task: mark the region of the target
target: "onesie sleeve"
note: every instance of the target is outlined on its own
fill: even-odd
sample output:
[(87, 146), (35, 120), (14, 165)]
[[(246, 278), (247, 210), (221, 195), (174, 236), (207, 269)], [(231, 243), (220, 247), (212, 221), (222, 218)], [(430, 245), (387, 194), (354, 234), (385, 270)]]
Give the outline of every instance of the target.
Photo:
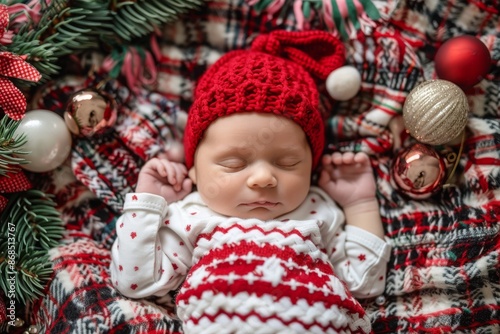
[(345, 284), (354, 297), (359, 298), (370, 298), (375, 297), (383, 293), (385, 288), (385, 281), (387, 266), (389, 259), (391, 247), (385, 241), (373, 234), (358, 227), (345, 224), (345, 217), (343, 212), (337, 205), (327, 194), (320, 190), (314, 190), (319, 194), (324, 202), (317, 210), (323, 212), (323, 221), (320, 229), (323, 242), (327, 254), (333, 267), (335, 273)]
[[(116, 289), (126, 296), (133, 298), (141, 298), (151, 296), (162, 296), (177, 288), (184, 278), (175, 263), (179, 258), (184, 259), (190, 258), (189, 254), (178, 254), (172, 262), (172, 254), (163, 252), (159, 230), (165, 223), (166, 219), (175, 220), (175, 217), (168, 217), (168, 206), (164, 198), (156, 195), (143, 193), (129, 193), (126, 197), (122, 216), (118, 219), (116, 227), (117, 237), (112, 247), (111, 278)], [(180, 239), (180, 236), (168, 235), (164, 240), (173, 243)], [(188, 248), (182, 248), (181, 252), (189, 252)], [(166, 249), (169, 245), (163, 245)]]
[(326, 250), (337, 276), (345, 282), (350, 292), (357, 298), (369, 298), (377, 296), (383, 293), (385, 288), (387, 264), (390, 256), (390, 247), (385, 241), (374, 235), (360, 228), (348, 225), (344, 225), (343, 215), (338, 215), (343, 221), (335, 221), (322, 225), (322, 233), (326, 246)]

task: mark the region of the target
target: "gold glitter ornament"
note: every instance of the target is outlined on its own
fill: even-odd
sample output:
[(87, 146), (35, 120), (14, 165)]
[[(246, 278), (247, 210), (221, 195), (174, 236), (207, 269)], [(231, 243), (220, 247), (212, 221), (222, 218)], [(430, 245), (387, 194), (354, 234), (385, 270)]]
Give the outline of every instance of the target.
[(403, 118), (405, 127), (411, 135), (420, 142), (432, 145), (441, 145), (449, 142), (457, 138), (463, 131), (467, 123), (469, 108), (467, 98), (461, 88), (451, 82), (444, 80), (428, 80), (418, 85), (410, 92), (405, 101), (403, 108)]

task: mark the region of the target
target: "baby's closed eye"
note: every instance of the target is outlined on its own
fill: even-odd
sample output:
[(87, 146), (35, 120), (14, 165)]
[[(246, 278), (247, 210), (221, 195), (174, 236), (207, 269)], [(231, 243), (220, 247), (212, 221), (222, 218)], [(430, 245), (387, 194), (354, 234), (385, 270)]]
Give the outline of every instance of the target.
[(286, 158), (281, 158), (275, 161), (275, 165), (282, 168), (290, 168), (294, 167), (298, 165), (302, 162), (302, 159), (294, 157), (284, 157)]
[(228, 159), (224, 159), (217, 162), (217, 165), (230, 170), (239, 170), (244, 168), (247, 164), (247, 163), (244, 159), (238, 158), (226, 158)]

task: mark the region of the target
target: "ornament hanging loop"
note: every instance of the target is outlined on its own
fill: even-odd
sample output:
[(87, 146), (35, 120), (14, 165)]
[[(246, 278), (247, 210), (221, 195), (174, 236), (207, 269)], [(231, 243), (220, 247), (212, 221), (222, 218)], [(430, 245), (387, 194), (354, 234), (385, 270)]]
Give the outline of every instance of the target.
[(460, 160), (461, 155), (463, 152), (465, 141), (465, 129), (462, 133), (461, 138), (459, 150), (458, 155), (453, 152), (447, 155), (447, 159), (449, 155), (455, 155), (454, 165), (449, 173), (447, 178), (443, 186), (444, 189), (453, 185), (451, 182), (454, 176)]

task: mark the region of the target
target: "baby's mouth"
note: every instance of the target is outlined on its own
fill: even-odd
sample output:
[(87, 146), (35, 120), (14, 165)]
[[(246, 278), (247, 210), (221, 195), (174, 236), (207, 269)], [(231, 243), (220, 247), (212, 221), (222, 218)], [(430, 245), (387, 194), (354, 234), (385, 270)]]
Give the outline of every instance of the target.
[(279, 204), (277, 202), (263, 201), (257, 201), (253, 202), (245, 203), (243, 205), (250, 207), (263, 207), (270, 208), (274, 207)]

